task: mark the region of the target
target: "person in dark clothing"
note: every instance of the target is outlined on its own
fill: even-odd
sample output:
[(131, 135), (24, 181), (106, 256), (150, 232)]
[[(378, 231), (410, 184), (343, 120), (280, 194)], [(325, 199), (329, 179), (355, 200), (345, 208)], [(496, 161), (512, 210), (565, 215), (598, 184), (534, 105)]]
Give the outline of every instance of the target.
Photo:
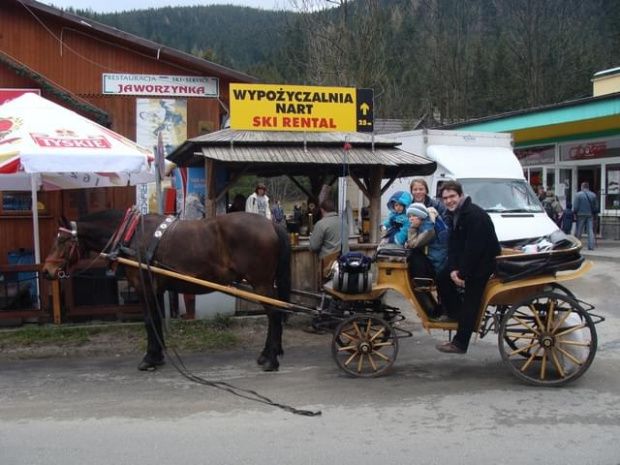
[(448, 263), (444, 270), (437, 278), (438, 289), (448, 316), (458, 320), (458, 328), (453, 340), (436, 346), (440, 352), (463, 354), (467, 352), (472, 333), (475, 331), (483, 293), (486, 285), (495, 267), (496, 256), (500, 254), (500, 247), (491, 218), (484, 210), (472, 202), (470, 197), (464, 195), (461, 184), (456, 181), (447, 181), (442, 186), (442, 200), (452, 218), (448, 247)]
[(572, 205), (570, 202), (566, 202), (566, 207), (563, 211), (560, 218), (560, 224), (562, 231), (566, 234), (571, 234), (573, 224), (574, 220), (574, 213), (572, 209)]
[(315, 225), (322, 217), (322, 213), (320, 208), (319, 208), (317, 203), (313, 200), (309, 199), (308, 202), (308, 216), (312, 215), (312, 224)]
[(246, 199), (244, 195), (240, 194), (236, 194), (232, 203), (228, 211), (228, 212), (245, 211)]

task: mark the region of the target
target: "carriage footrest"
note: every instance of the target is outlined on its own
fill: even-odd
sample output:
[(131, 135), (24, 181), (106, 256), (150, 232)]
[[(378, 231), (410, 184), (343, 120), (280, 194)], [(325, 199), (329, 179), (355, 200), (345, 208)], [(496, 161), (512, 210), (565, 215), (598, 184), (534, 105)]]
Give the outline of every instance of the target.
[(385, 246), (379, 249), (378, 249), (375, 255), (376, 262), (402, 263), (406, 263), (409, 255), (410, 250), (400, 246), (386, 247)]
[(430, 278), (412, 278), (412, 282), (414, 290), (419, 291), (431, 291), (436, 288), (434, 280)]

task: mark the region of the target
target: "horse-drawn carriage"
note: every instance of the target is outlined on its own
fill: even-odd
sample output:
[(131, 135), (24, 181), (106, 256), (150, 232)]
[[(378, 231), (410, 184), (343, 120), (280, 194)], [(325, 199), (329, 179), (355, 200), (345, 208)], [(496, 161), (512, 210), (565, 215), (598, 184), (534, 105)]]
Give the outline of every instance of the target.
[[(573, 380), (585, 373), (594, 359), (597, 348), (596, 324), (603, 318), (592, 313), (592, 306), (578, 299), (561, 283), (584, 275), (593, 265), (579, 256), (580, 244), (574, 243), (562, 249), (534, 254), (523, 254), (515, 250), (505, 249), (498, 259), (498, 271), (489, 281), (486, 287), (477, 320), (478, 334), (480, 339), (492, 332), (497, 333), (501, 357), (511, 372), (524, 381), (536, 385), (560, 385)], [(377, 279), (370, 292), (353, 294), (325, 286), (324, 291), (331, 299), (327, 313), (341, 320), (334, 332), (332, 343), (332, 354), (339, 367), (350, 375), (364, 377), (381, 375), (391, 368), (397, 357), (400, 339), (412, 336), (410, 332), (400, 328), (398, 323), (405, 318), (400, 311), (384, 304), (383, 299), (387, 291), (396, 291), (404, 297), (418, 316), (424, 330), (456, 331), (457, 322), (432, 319), (430, 315), (436, 304), (434, 286), (426, 280), (410, 279), (405, 256), (389, 250), (383, 253), (380, 249), (375, 257)]]
[[(397, 358), (400, 339), (413, 335), (398, 324), (405, 318), (399, 310), (385, 303), (386, 291), (396, 291), (404, 297), (418, 316), (424, 329), (450, 331), (457, 330), (457, 322), (432, 320), (428, 315), (436, 303), (433, 283), (410, 278), (405, 256), (379, 250), (374, 259), (375, 281), (368, 277), (368, 267), (360, 267), (361, 276), (348, 269), (347, 284), (339, 281), (335, 287), (325, 286), (322, 293), (314, 295), (318, 305), (311, 307), (290, 303), (290, 252), (285, 233), (261, 216), (245, 213), (228, 214), (209, 220), (180, 222), (158, 215), (125, 215), (106, 212), (75, 223), (62, 225), (57, 240), (44, 266), (46, 273), (54, 276), (85, 252), (109, 252), (112, 243), (118, 246), (109, 258), (128, 267), (126, 273), (142, 300), (147, 324), (148, 349), (139, 369), (153, 369), (162, 363), (164, 349), (161, 314), (156, 310), (164, 290), (192, 293), (220, 291), (265, 304), (268, 310), (269, 326), (265, 347), (257, 361), (266, 370), (277, 370), (281, 353), (282, 311), (320, 314), (328, 321), (337, 322), (332, 341), (333, 357), (340, 368), (350, 376), (371, 377), (387, 373)], [(593, 266), (579, 255), (581, 244), (564, 240), (561, 246), (543, 253), (526, 254), (507, 249), (498, 260), (497, 273), (488, 281), (477, 320), (478, 333), (481, 338), (493, 331), (497, 333), (501, 357), (514, 375), (531, 384), (557, 386), (578, 378), (590, 367), (597, 349), (596, 324), (604, 319), (592, 313), (592, 306), (577, 299), (562, 283), (582, 276)], [(253, 286), (253, 293), (229, 285), (244, 280)]]

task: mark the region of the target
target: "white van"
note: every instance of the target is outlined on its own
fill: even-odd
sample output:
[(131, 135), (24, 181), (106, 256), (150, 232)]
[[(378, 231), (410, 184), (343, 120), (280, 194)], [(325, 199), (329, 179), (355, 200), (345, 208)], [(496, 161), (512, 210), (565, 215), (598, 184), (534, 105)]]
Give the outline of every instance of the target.
[[(441, 184), (447, 180), (458, 180), (462, 185), (465, 193), (471, 197), (473, 202), (486, 210), (492, 218), (499, 240), (505, 245), (534, 240), (545, 237), (558, 230), (557, 225), (548, 217), (534, 192), (524, 177), (522, 168), (512, 149), (512, 138), (510, 134), (431, 130), (417, 130), (386, 135), (403, 143), (398, 148), (405, 151), (420, 155), (437, 162), (437, 169), (433, 175), (425, 177), (430, 189), (429, 195), (438, 197)], [(395, 181), (382, 196), (382, 217), (387, 217), (386, 203), (395, 191), (404, 190), (409, 191), (411, 178), (402, 178)]]

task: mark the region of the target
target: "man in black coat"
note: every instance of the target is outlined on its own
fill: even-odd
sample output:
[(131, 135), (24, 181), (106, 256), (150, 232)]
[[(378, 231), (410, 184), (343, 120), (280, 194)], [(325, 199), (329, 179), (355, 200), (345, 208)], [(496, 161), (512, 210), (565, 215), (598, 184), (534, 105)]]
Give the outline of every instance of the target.
[(436, 347), (440, 352), (466, 354), (473, 331), (477, 330), (476, 326), (484, 289), (495, 267), (495, 257), (500, 254), (500, 247), (491, 218), (483, 209), (472, 203), (471, 198), (463, 194), (463, 188), (458, 181), (447, 181), (442, 186), (442, 199), (447, 209), (451, 227), (448, 248), (448, 263), (444, 272), (437, 277), (438, 290), (444, 307), (448, 310), (448, 315), (458, 320), (458, 329), (452, 341), (441, 344)]

